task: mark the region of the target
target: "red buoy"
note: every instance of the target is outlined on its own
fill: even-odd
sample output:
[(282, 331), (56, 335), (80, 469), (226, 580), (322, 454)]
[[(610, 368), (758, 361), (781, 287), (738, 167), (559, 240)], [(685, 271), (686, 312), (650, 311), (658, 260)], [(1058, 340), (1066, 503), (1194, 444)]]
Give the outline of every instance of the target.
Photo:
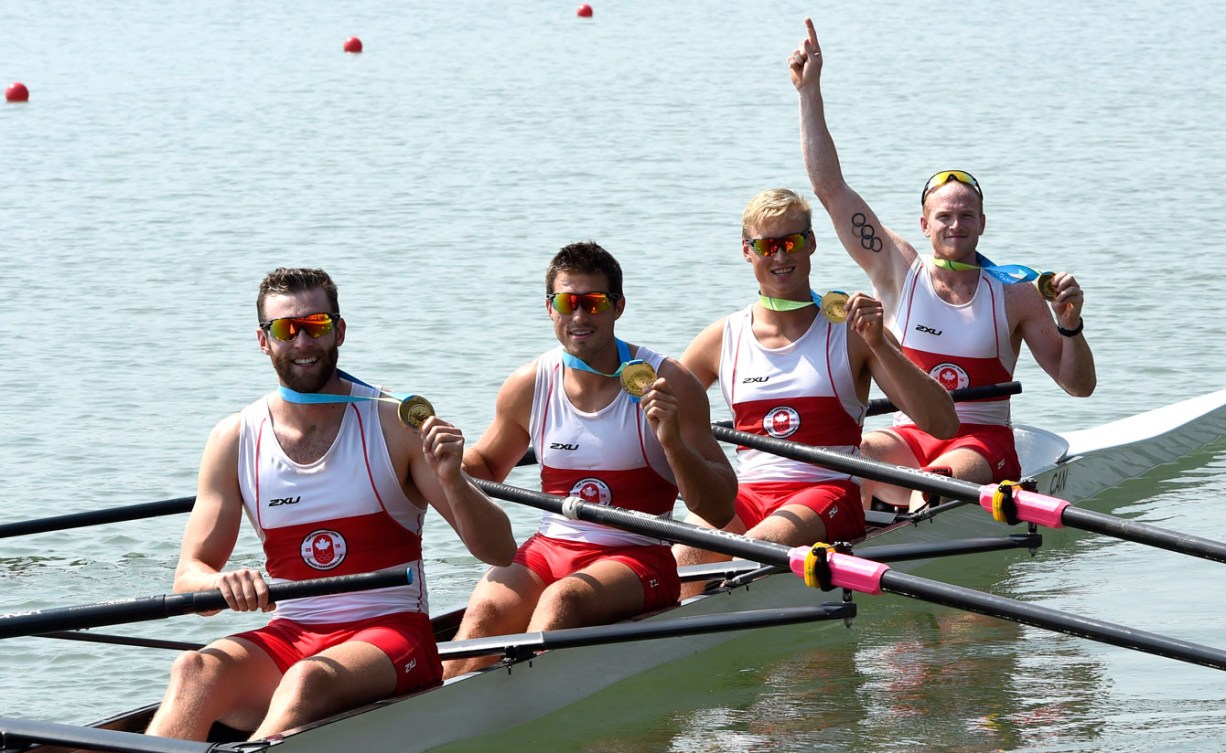
[(589, 18), (593, 16), (593, 10), (591, 6), (587, 4), (581, 4), (577, 10), (577, 17)]
[(364, 48), (360, 39), (356, 37), (351, 37), (344, 41), (343, 49), (346, 53), (361, 53)]
[(29, 92), (27, 87), (21, 82), (15, 82), (6, 87), (5, 98), (7, 102), (27, 102), (29, 98)]

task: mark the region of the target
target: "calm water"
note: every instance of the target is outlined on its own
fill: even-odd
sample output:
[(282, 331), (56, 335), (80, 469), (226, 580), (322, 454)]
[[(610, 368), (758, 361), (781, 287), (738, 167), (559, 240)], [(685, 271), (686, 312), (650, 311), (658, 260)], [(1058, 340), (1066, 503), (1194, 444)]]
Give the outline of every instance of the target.
[[(777, 185), (806, 189), (786, 60), (812, 4), (607, 3), (580, 21), (571, 2), (511, 5), (305, 2), (274, 10), (235, 2), (191, 4), (0, 1), (0, 86), (19, 79), (32, 90), (29, 104), (0, 106), (0, 283), (6, 296), (0, 412), (6, 460), (0, 520), (8, 521), (192, 494), (196, 464), (211, 425), (272, 387), (272, 371), (255, 346), (253, 301), (259, 277), (277, 265), (324, 265), (337, 280), (350, 329), (341, 365), (364, 378), (425, 395), (474, 439), (488, 423), (501, 379), (553, 343), (540, 301), (544, 263), (561, 244), (595, 238), (624, 263), (629, 304), (621, 335), (677, 355), (704, 324), (748, 301), (755, 290), (736, 243), (741, 209), (755, 191)], [(1039, 1), (938, 10), (899, 1), (836, 9), (817, 20), (825, 54), (828, 112), (848, 177), (890, 225), (917, 240), (917, 191), (930, 172), (953, 165), (975, 171), (985, 187), (990, 228), (981, 248), (992, 258), (1075, 272), (1087, 291), (1086, 330), (1099, 361), (1100, 387), (1090, 400), (1068, 399), (1023, 355), (1016, 418), (1059, 430), (1085, 427), (1224, 386), (1216, 316), (1201, 313), (1226, 295), (1212, 249), (1223, 207), (1226, 66), (1211, 5)], [(652, 673), (505, 737), (463, 748), (549, 751), (1216, 750), (1226, 687), (1222, 674), (901, 600), (879, 599), (849, 631), (779, 629)], [(1224, 645), (1218, 608), (1226, 595), (1218, 566), (1061, 532), (1033, 562), (1021, 554), (963, 559), (928, 574), (1195, 641)], [(182, 517), (9, 539), (0, 553), (0, 612), (166, 592), (172, 579)], [(159, 697), (171, 653), (28, 639), (0, 644), (0, 714), (83, 723)], [(1220, 446), (1092, 502), (1169, 526), (1226, 539), (1226, 447)], [(462, 604), (480, 571), (437, 516), (426, 533), (434, 607)], [(201, 640), (252, 625), (260, 618), (188, 618), (116, 629), (131, 634)], [(866, 284), (819, 217), (816, 287), (854, 290)], [(257, 562), (256, 538), (245, 531), (235, 558)], [(521, 539), (534, 528), (535, 514), (511, 509)], [(362, 56), (340, 52), (348, 35), (364, 39)]]

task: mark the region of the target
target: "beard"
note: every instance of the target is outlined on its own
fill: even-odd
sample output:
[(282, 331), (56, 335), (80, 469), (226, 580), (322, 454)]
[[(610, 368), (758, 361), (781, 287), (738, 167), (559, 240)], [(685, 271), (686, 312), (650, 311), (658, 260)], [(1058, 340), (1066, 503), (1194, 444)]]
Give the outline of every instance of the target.
[(322, 350), (319, 361), (309, 370), (304, 370), (294, 364), (294, 358), (303, 354), (293, 355), (272, 356), (272, 363), (281, 383), (293, 391), (304, 393), (315, 393), (321, 391), (327, 384), (335, 373), (340, 349), (334, 344)]

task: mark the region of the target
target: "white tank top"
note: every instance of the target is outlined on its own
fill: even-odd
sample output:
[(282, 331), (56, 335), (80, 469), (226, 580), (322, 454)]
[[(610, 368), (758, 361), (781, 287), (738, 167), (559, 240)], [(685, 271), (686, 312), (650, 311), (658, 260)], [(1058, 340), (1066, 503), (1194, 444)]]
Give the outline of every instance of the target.
[[(1012, 347), (1005, 308), (1003, 283), (982, 271), (974, 297), (967, 304), (953, 305), (940, 298), (933, 287), (929, 265), (931, 256), (919, 256), (912, 264), (903, 287), (892, 329), (907, 357), (949, 390), (1011, 381), (1017, 357)], [(966, 424), (1010, 425), (1010, 397), (1004, 396), (985, 400), (960, 402), (954, 405), (960, 421)], [(911, 425), (913, 421), (899, 411), (894, 418), (895, 425)]]
[[(407, 611), (429, 611), (421, 559), (421, 530), (425, 511), (408, 500), (392, 466), (374, 400), (348, 404), (337, 436), (323, 457), (311, 464), (299, 464), (285, 455), (275, 435), (267, 401), (270, 395), (246, 407), (241, 414), (239, 454), (239, 481), (246, 514), (262, 540), (268, 573), (274, 583), (364, 572), (395, 566), (413, 569), (412, 585), (287, 601), (278, 605), (274, 615), (308, 624), (336, 624)], [(375, 390), (353, 383), (351, 395), (377, 396)]]
[[(858, 399), (847, 353), (847, 324), (833, 324), (820, 311), (809, 329), (798, 340), (777, 349), (763, 347), (752, 332), (753, 305), (727, 316), (722, 337), (719, 376), (722, 394), (733, 413), (735, 426), (739, 431), (789, 440), (858, 456), (865, 405)], [(845, 474), (749, 448), (739, 447), (737, 475), (740, 481), (819, 481), (851, 478)]]
[[(589, 502), (670, 516), (677, 498), (678, 489), (666, 456), (639, 405), (622, 390), (610, 404), (593, 413), (578, 410), (565, 395), (562, 350), (560, 345), (539, 357), (530, 423), (531, 438), (541, 469), (542, 491), (562, 496), (577, 496)], [(664, 544), (656, 539), (589, 522), (574, 521), (552, 513), (543, 514), (539, 533), (554, 538), (612, 546)], [(665, 357), (641, 346), (634, 356), (658, 370)]]

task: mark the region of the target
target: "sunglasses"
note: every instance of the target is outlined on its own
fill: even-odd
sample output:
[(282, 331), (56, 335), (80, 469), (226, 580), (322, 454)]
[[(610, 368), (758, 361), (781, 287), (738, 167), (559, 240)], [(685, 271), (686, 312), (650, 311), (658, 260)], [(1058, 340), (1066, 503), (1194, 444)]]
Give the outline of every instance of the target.
[(743, 242), (752, 251), (760, 256), (767, 257), (774, 256), (780, 249), (789, 254), (801, 251), (808, 247), (808, 239), (812, 231), (808, 229), (800, 233), (791, 234), (778, 238), (760, 238), (754, 239), (744, 238)]
[(596, 314), (609, 310), (622, 296), (616, 293), (594, 292), (586, 293), (553, 293), (547, 294), (546, 299), (559, 314), (569, 315), (580, 309), (585, 311), (589, 314)]
[(949, 170), (936, 173), (926, 183), (921, 196), (921, 206), (930, 192), (950, 181), (960, 182), (973, 188), (982, 200), (983, 196), (980, 186), (974, 177), (965, 171), (957, 170)]
[(333, 331), (335, 323), (341, 319), (339, 313), (317, 313), (302, 317), (290, 317), (273, 319), (259, 323), (260, 328), (279, 341), (291, 341), (295, 339), (299, 331), (306, 332), (311, 338), (316, 339)]

